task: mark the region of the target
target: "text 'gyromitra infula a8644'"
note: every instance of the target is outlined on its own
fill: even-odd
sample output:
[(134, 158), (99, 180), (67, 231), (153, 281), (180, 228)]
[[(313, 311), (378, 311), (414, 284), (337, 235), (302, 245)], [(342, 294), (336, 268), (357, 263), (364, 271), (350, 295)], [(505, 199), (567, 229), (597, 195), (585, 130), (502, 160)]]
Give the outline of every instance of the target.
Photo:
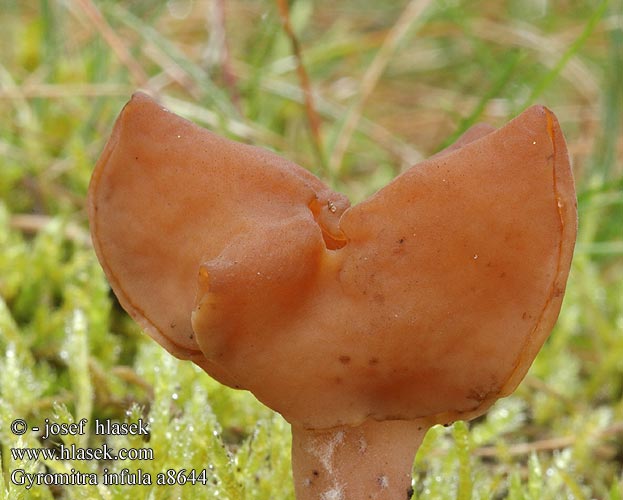
[(261, 401), (281, 414), (292, 424), (294, 477), (297, 498), (384, 499), (407, 498), (414, 455), (425, 432), (431, 425), (476, 417), (517, 387), (557, 319), (568, 274), (576, 235), (576, 199), (566, 148), (557, 120), (547, 108), (534, 106), (498, 130), (482, 125), (469, 130), (455, 145), (410, 169), (363, 202), (351, 207), (346, 197), (333, 191), (308, 171), (268, 151), (230, 141), (174, 115), (144, 94), (136, 94), (123, 110), (93, 174), (89, 192), (91, 230), (97, 255), (121, 304), (145, 331), (175, 356), (195, 362), (222, 384), (251, 391)]

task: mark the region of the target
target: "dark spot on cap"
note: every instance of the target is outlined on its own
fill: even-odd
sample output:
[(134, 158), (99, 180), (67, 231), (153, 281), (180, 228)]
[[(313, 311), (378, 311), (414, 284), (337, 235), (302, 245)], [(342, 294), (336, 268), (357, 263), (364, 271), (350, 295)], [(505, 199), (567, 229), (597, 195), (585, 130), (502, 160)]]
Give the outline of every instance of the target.
[(313, 470), (312, 473), (313, 476), (318, 477), (319, 475), (319, 471), (317, 470)]
[(370, 366), (374, 366), (378, 364), (379, 363), (379, 359), (376, 357), (374, 357), (369, 359), (368, 363)]
[(351, 359), (351, 357), (347, 355), (341, 355), (339, 358), (340, 363), (345, 364), (346, 364), (350, 363)]

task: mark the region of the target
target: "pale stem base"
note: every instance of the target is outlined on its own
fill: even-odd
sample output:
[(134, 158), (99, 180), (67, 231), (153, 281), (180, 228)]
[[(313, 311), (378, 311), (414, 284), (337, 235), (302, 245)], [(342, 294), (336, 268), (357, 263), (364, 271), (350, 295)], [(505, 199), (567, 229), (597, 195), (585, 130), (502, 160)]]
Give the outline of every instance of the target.
[(389, 421), (379, 422), (370, 420), (357, 427), (342, 426), (322, 431), (308, 430), (293, 426), (292, 463), (296, 496), (297, 500), (360, 500), (364, 499), (387, 500), (406, 500), (411, 497), (411, 473), (415, 455), (429, 426), (417, 421)]

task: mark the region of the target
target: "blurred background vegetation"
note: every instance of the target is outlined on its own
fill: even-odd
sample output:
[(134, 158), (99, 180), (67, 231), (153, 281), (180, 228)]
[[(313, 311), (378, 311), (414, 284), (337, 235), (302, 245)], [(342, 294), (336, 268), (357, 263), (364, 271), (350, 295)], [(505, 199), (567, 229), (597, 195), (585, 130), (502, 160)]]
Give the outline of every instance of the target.
[[(400, 2), (224, 0), (115, 1), (109, 0), (0, 1), (0, 438), (0, 498), (152, 498), (293, 499), (289, 467), (289, 428), (280, 417), (259, 405), (249, 394), (223, 388), (188, 363), (178, 362), (145, 337), (114, 301), (90, 245), (84, 202), (90, 174), (119, 110), (137, 87), (148, 91), (175, 112), (234, 139), (271, 148), (311, 169), (358, 202), (404, 169), (438, 150), (478, 120), (500, 125), (532, 103), (544, 103), (556, 112), (567, 138), (576, 178), (580, 218), (579, 239), (560, 322), (517, 392), (476, 422), (431, 429), (414, 465), (415, 499), (623, 499), (623, 0), (453, 0)], [(92, 461), (14, 460), (10, 448), (50, 446), (35, 433), (13, 436), (9, 426), (16, 417), (38, 426), (45, 418), (65, 422), (99, 418), (134, 421), (141, 416), (151, 422), (151, 439), (87, 435), (63, 438), (64, 445), (153, 448), (156, 460), (101, 463)], [(207, 486), (36, 486), (28, 490), (11, 482), (11, 470), (103, 473), (103, 468), (155, 473), (169, 469), (207, 470)]]

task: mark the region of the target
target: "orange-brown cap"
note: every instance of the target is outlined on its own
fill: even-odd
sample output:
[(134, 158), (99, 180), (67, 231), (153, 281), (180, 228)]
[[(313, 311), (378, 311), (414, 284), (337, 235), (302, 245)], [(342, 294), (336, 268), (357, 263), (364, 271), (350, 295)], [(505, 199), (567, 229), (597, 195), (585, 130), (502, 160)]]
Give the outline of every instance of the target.
[(321, 428), (360, 423), (366, 419), (423, 419), (432, 424), (476, 416), (518, 385), (554, 324), (560, 308), (576, 235), (576, 206), (573, 181), (564, 141), (554, 114), (542, 107), (532, 107), (500, 130), (479, 126), (445, 151), (413, 167), (364, 202), (351, 208), (344, 196), (333, 192), (308, 171), (267, 151), (226, 140), (170, 113), (146, 96), (138, 93), (123, 109), (93, 176), (89, 192), (91, 228), (96, 252), (122, 305), (152, 336), (177, 357), (191, 359), (224, 384), (251, 390), (259, 399), (301, 427)]

